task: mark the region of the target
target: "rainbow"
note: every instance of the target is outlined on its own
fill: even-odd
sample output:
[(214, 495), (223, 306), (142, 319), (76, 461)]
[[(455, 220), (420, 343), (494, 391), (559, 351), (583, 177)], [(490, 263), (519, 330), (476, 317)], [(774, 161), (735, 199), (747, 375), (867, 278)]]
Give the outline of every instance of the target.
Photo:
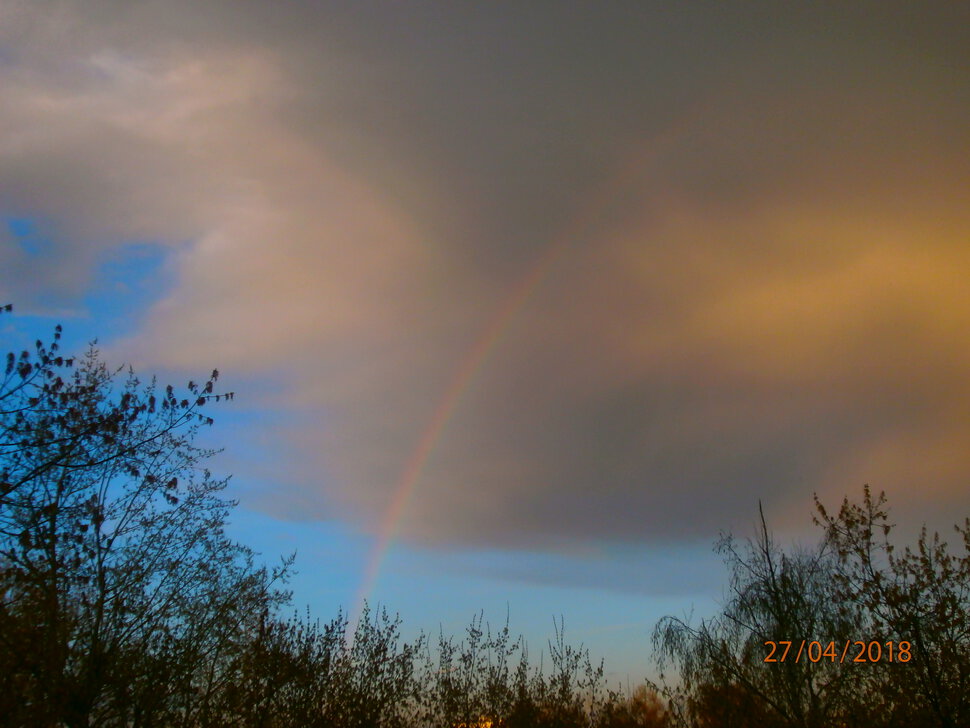
[(519, 280), (486, 325), (459, 365), (394, 487), (390, 503), (381, 521), (379, 531), (369, 555), (348, 626), (352, 635), (364, 606), (377, 583), (383, 562), (391, 545), (404, 511), (426, 464), (465, 391), (497, 346), (515, 316), (542, 285), (569, 248), (584, 237), (608, 209), (609, 203), (628, 187), (663, 150), (686, 133), (688, 125), (680, 124), (676, 128), (654, 138), (630, 158), (617, 174), (595, 195), (590, 198), (569, 221), (561, 234), (554, 237), (525, 274)]

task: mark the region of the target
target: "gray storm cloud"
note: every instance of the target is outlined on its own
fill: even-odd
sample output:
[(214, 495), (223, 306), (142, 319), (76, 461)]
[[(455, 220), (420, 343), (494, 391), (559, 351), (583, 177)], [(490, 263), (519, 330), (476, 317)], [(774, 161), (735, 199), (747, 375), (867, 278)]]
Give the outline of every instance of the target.
[[(258, 4), (3, 4), (0, 42), (0, 213), (44, 220), (57, 248), (40, 265), (4, 238), (0, 258), (3, 293), (36, 306), (80, 299), (102, 254), (131, 240), (168, 244), (175, 286), (145, 314), (143, 329), (116, 347), (144, 364), (196, 371), (209, 365), (282, 384), (273, 408), (301, 412), (301, 427), (283, 425), (268, 436), (287, 466), (265, 506), (286, 517), (340, 517), (363, 529), (375, 528), (463, 362), (477, 346), (490, 345), (437, 434), (400, 523), (400, 536), (421, 543), (548, 548), (569, 542), (701, 540), (748, 517), (760, 497), (777, 513), (804, 521), (813, 491), (834, 499), (869, 482), (906, 502), (911, 483), (925, 484), (923, 511), (969, 506), (964, 482), (970, 461), (968, 250), (967, 45), (961, 45), (959, 9), (907, 13), (888, 3), (876, 14), (796, 10), (762, 15), (690, 6), (594, 10), (571, 5), (501, 11), (488, 7), (287, 6), (270, 12)], [(553, 260), (499, 333), (488, 328), (541, 259)]]

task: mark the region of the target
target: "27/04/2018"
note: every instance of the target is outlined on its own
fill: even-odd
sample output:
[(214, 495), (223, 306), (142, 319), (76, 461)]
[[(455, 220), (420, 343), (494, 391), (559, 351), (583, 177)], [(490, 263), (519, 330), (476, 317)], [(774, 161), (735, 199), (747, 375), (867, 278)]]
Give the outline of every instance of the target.
[[(840, 654), (835, 642), (831, 641), (824, 645), (819, 641), (802, 640), (798, 643), (790, 640), (781, 640), (777, 641), (765, 641), (764, 645), (770, 649), (763, 661), (767, 663), (785, 662), (789, 655), (793, 645), (798, 644), (798, 648), (794, 658), (797, 664), (804, 656), (811, 662), (816, 663), (828, 658), (833, 664), (837, 660), (841, 665), (848, 657), (850, 662), (860, 663), (871, 662), (878, 662), (884, 659), (890, 662), (909, 662), (912, 658), (910, 641), (888, 641), (884, 643), (877, 641), (860, 641), (846, 640)], [(854, 654), (849, 653), (852, 645)]]

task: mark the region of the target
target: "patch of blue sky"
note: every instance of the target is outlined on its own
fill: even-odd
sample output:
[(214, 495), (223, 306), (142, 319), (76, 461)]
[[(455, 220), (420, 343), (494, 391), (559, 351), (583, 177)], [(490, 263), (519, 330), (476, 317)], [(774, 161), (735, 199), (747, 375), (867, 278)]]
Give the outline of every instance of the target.
[[(57, 322), (52, 323), (49, 317), (25, 314), (18, 309), (16, 301), (9, 302), (4, 300), (0, 304), (12, 303), (13, 311), (0, 313), (0, 356), (6, 356), (7, 352), (13, 352), (18, 353), (25, 350), (33, 353), (35, 349), (35, 342), (39, 341), (46, 347), (53, 343), (54, 328)], [(62, 341), (60, 345), (60, 352), (68, 356), (82, 353), (84, 349), (74, 346), (77, 342), (73, 337), (71, 341)]]
[(433, 569), (438, 572), (477, 573), (508, 584), (520, 583), (608, 590), (642, 596), (689, 598), (709, 593), (711, 585), (722, 583), (724, 567), (723, 561), (707, 543), (667, 545), (660, 549), (645, 546), (616, 548), (610, 547), (590, 548), (587, 553), (516, 550), (458, 551), (416, 550), (416, 565), (434, 562)]
[[(282, 521), (310, 521), (324, 510), (319, 494), (325, 491), (331, 475), (325, 465), (317, 463), (311, 475), (297, 465), (301, 459), (289, 440), (293, 433), (310, 432), (327, 434), (326, 414), (320, 412), (285, 408), (273, 394), (279, 390), (267, 377), (239, 376), (222, 368), (214, 393), (233, 392), (233, 399), (205, 404), (205, 414), (214, 418), (214, 426), (199, 432), (198, 445), (220, 450), (209, 463), (214, 472), (233, 474), (233, 495), (247, 507)], [(161, 372), (158, 379), (184, 387), (184, 376), (169, 376), (170, 372)], [(210, 372), (198, 372), (197, 382)], [(219, 368), (219, 362), (214, 362), (211, 366)]]
[(18, 238), (21, 238), (30, 235), (34, 229), (34, 222), (31, 218), (23, 217), (9, 216), (5, 218), (5, 222), (11, 234)]
[(335, 520), (325, 518), (326, 505), (316, 500), (326, 487), (326, 469), (313, 473), (312, 482), (306, 482), (307, 475), (289, 468), (291, 452), (287, 450), (284, 433), (293, 427), (318, 430), (323, 426), (316, 414), (297, 411), (284, 411), (266, 402), (273, 399), (273, 384), (260, 379), (235, 377), (232, 372), (221, 372), (215, 392), (234, 391), (234, 399), (205, 405), (205, 414), (214, 417), (214, 426), (200, 430), (197, 444), (219, 450), (207, 464), (217, 477), (232, 475), (226, 495), (240, 504), (232, 512), (228, 533), (261, 553), (261, 562), (270, 565), (278, 562), (279, 557), (297, 551), (296, 572), (289, 586), (294, 592), (294, 606), (301, 609), (309, 605), (314, 616), (326, 621), (351, 608), (370, 552), (372, 540)]
[[(37, 290), (35, 302), (13, 300), (14, 314), (5, 324), (4, 337), (8, 345), (23, 346), (37, 339), (48, 341), (56, 324), (62, 324), (64, 328), (61, 351), (79, 354), (93, 339), (105, 343), (133, 332), (144, 312), (168, 290), (172, 283), (167, 262), (170, 247), (150, 242), (135, 241), (109, 249), (99, 260), (90, 285), (79, 300), (70, 300), (57, 290)], [(30, 261), (30, 266), (53, 265), (54, 255), (70, 255), (70, 246), (64, 243), (64, 233), (58, 234), (56, 222), (41, 217), (8, 213), (0, 215), (4, 239), (15, 244)], [(50, 304), (37, 306), (38, 301)]]
[(90, 319), (97, 324), (99, 338), (107, 341), (134, 333), (142, 318), (149, 308), (167, 292), (173, 283), (167, 264), (170, 247), (158, 243), (146, 242), (131, 242), (110, 250), (99, 263), (90, 288), (84, 299), (84, 306)]
[[(0, 300), (0, 305), (12, 304), (14, 310), (0, 319), (0, 345), (5, 356), (7, 351), (34, 350), (34, 341), (40, 341), (47, 345), (51, 343), (55, 325), (67, 323), (42, 313), (28, 301), (6, 291), (0, 291), (0, 296), (11, 296), (11, 300)], [(49, 231), (52, 227), (47, 221), (31, 216), (0, 213), (0, 241), (8, 245), (12, 243), (31, 261), (26, 270), (29, 278), (30, 266), (40, 266), (45, 264), (43, 258), (51, 253), (54, 247)], [(66, 325), (61, 347), (62, 352), (76, 353), (74, 347), (85, 342), (76, 338), (68, 333)], [(49, 296), (55, 296), (57, 292), (49, 292)], [(48, 292), (38, 291), (42, 295)]]
[(348, 611), (358, 587), (360, 576), (366, 563), (370, 541), (353, 533), (340, 524), (332, 521), (284, 521), (247, 507), (244, 501), (232, 511), (226, 531), (229, 535), (259, 553), (259, 561), (269, 567), (279, 564), (280, 559), (296, 552), (294, 571), (286, 587), (294, 592), (292, 606), (301, 612), (309, 607), (312, 616), (326, 622), (336, 617), (339, 610)]
[(41, 228), (33, 217), (5, 216), (3, 220), (10, 235), (21, 250), (29, 256), (35, 258), (40, 257), (49, 252), (52, 246), (50, 239), (41, 233)]

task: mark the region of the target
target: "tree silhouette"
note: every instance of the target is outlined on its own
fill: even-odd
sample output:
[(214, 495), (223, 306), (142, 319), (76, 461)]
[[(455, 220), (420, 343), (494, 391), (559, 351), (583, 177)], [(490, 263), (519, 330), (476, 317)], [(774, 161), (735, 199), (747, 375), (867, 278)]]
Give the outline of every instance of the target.
[(677, 664), (683, 684), (689, 695), (688, 707), (695, 723), (706, 724), (711, 718), (701, 716), (713, 705), (723, 700), (726, 717), (730, 704), (742, 707), (728, 724), (755, 725), (738, 721), (757, 720), (757, 725), (830, 726), (850, 686), (844, 666), (825, 661), (795, 660), (794, 652), (787, 660), (768, 665), (763, 661), (768, 655), (767, 642), (814, 640), (829, 642), (852, 635), (853, 621), (833, 606), (831, 555), (825, 545), (813, 550), (785, 554), (774, 541), (762, 516), (759, 538), (740, 547), (732, 536), (724, 536), (717, 546), (731, 570), (730, 597), (720, 615), (695, 627), (678, 618), (666, 617), (655, 628), (654, 639), (662, 665)]
[(213, 478), (203, 463), (214, 453), (193, 444), (200, 427), (213, 421), (200, 412), (209, 400), (230, 396), (215, 393), (216, 371), (201, 385), (190, 382), (180, 397), (171, 386), (160, 392), (154, 381), (143, 385), (132, 372), (109, 371), (93, 347), (80, 361), (58, 355), (60, 326), (48, 346), (38, 341), (33, 353), (8, 354), (0, 391), (0, 604), (0, 708), (11, 724), (121, 724), (203, 713), (228, 673), (224, 668), (242, 624), (282, 601), (287, 596), (273, 586), (286, 567), (271, 572), (255, 566), (252, 551), (228, 539), (222, 528), (232, 503), (220, 497), (227, 481)]
[[(854, 605), (863, 616), (869, 635), (883, 643), (894, 642), (897, 650), (897, 660), (880, 659), (869, 674), (870, 693), (879, 696), (887, 712), (897, 715), (899, 725), (921, 721), (947, 728), (970, 724), (970, 519), (954, 527), (963, 555), (953, 555), (938, 533), (929, 535), (924, 525), (915, 547), (897, 548), (891, 539), (892, 527), (884, 493), (874, 496), (866, 485), (861, 505), (844, 499), (837, 514), (831, 516), (816, 497), (817, 519), (839, 559), (833, 575), (839, 600)], [(910, 643), (909, 660), (902, 664), (898, 659), (899, 643)]]
[(923, 531), (915, 547), (898, 550), (889, 539), (892, 530), (884, 495), (874, 497), (866, 486), (861, 505), (844, 500), (838, 513), (831, 515), (816, 498), (817, 524), (824, 528), (823, 538), (814, 549), (785, 552), (772, 540), (764, 520), (758, 538), (740, 549), (732, 537), (724, 537), (719, 545), (731, 570), (730, 596), (720, 614), (696, 627), (676, 617), (665, 617), (655, 628), (654, 639), (661, 669), (673, 664), (678, 669), (680, 685), (662, 687), (681, 725), (698, 727), (771, 726), (808, 728), (812, 726), (962, 726), (970, 722), (970, 521), (956, 528), (964, 555), (954, 556), (938, 535)]

